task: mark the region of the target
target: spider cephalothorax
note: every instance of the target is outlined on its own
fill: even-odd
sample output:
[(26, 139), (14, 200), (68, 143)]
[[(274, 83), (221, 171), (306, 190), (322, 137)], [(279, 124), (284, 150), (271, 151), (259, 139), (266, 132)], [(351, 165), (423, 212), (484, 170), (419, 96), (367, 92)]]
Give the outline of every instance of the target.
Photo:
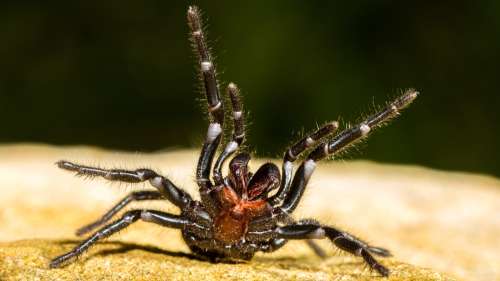
[[(212, 168), (212, 163), (223, 135), (224, 107), (220, 94), (214, 65), (206, 45), (199, 11), (197, 7), (189, 7), (187, 15), (191, 37), (198, 60), (200, 75), (207, 101), (210, 123), (196, 169), (196, 178), (201, 200), (193, 200), (190, 195), (163, 176), (150, 169), (140, 169), (133, 171), (113, 169), (103, 169), (75, 164), (67, 161), (58, 162), (59, 167), (82, 175), (103, 177), (108, 180), (131, 182), (149, 182), (156, 190), (137, 191), (131, 193), (96, 221), (77, 230), (77, 235), (83, 235), (97, 228), (102, 227), (70, 252), (54, 259), (49, 266), (57, 267), (82, 253), (98, 241), (115, 233), (140, 220), (182, 230), (183, 238), (193, 252), (211, 260), (230, 259), (249, 259), (257, 252), (272, 252), (283, 246), (291, 239), (305, 239), (318, 255), (324, 256), (323, 252), (311, 239), (328, 239), (340, 249), (362, 257), (369, 267), (387, 277), (390, 271), (378, 262), (372, 255), (389, 256), (389, 251), (378, 247), (374, 247), (350, 234), (310, 219), (296, 221), (290, 216), (298, 205), (318, 161), (335, 154), (368, 135), (370, 131), (398, 115), (399, 111), (411, 103), (419, 94), (414, 90), (408, 90), (402, 95), (362, 122), (335, 134), (338, 127), (338, 122), (330, 122), (297, 142), (285, 152), (281, 169), (272, 163), (265, 163), (252, 174), (248, 166), (250, 155), (239, 151), (245, 137), (244, 114), (239, 92), (235, 84), (229, 82), (226, 93), (231, 100), (232, 118), (232, 135), (225, 147), (219, 154)], [(118, 220), (107, 223), (130, 202), (142, 200), (167, 200), (181, 209), (180, 216), (154, 210), (142, 209), (127, 211)], [(230, 162), (227, 176), (222, 176), (222, 169), (227, 159), (239, 152)], [(295, 172), (293, 164), (301, 155), (304, 159)]]

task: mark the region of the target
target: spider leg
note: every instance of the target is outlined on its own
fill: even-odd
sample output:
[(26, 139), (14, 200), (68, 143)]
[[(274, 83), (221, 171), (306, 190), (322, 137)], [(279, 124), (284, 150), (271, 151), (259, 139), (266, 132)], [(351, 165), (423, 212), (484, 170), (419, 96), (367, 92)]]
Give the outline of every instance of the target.
[(277, 238), (290, 239), (320, 239), (327, 238), (339, 248), (357, 256), (361, 256), (371, 269), (376, 270), (381, 275), (385, 277), (389, 276), (389, 270), (375, 259), (372, 255), (373, 254), (386, 257), (391, 255), (389, 251), (382, 248), (372, 246), (348, 233), (329, 226), (324, 226), (308, 219), (307, 221), (281, 227), (278, 227), (275, 231)]
[(127, 212), (119, 219), (105, 226), (91, 236), (69, 252), (53, 259), (50, 264), (51, 269), (58, 267), (69, 260), (78, 256), (100, 240), (104, 239), (121, 230), (127, 227), (140, 219), (140, 220), (157, 224), (167, 227), (176, 228), (180, 229), (191, 223), (186, 219), (180, 216), (170, 214), (153, 210), (132, 210)]
[(97, 220), (91, 223), (80, 228), (76, 231), (76, 235), (80, 236), (85, 234), (91, 231), (107, 222), (115, 215), (127, 205), (133, 201), (156, 200), (163, 198), (161, 194), (157, 191), (136, 191), (138, 192), (133, 192), (128, 195), (120, 201), (108, 211), (101, 217)]
[(227, 158), (229, 157), (240, 147), (244, 140), (245, 136), (245, 131), (244, 114), (241, 100), (240, 96), (240, 92), (238, 88), (234, 83), (230, 83), (227, 87), (227, 93), (230, 97), (232, 106), (233, 120), (233, 132), (231, 141), (227, 144), (225, 148), (221, 153), (215, 163), (213, 170), (214, 183), (218, 185), (223, 183), (223, 177), (221, 172), (222, 166)]
[(418, 92), (414, 90), (407, 90), (404, 94), (388, 104), (380, 111), (376, 113), (354, 127), (346, 129), (338, 134), (331, 140), (318, 145), (307, 157), (302, 163), (295, 174), (290, 188), (280, 208), (286, 213), (290, 213), (294, 211), (300, 201), (306, 186), (316, 166), (316, 162), (330, 155), (333, 155), (359, 140), (367, 136), (371, 130), (380, 126), (398, 115), (400, 110), (409, 105), (417, 96)]
[[(245, 239), (252, 241), (260, 241), (269, 239), (272, 235), (272, 231), (269, 231), (269, 229), (274, 229), (277, 223), (292, 224), (297, 222), (288, 214), (283, 212), (280, 208), (273, 209), (277, 212), (272, 216), (268, 216), (256, 219), (250, 222), (248, 228), (248, 232)], [(306, 240), (307, 245), (309, 246), (316, 255), (322, 258), (326, 258), (327, 256), (325, 252), (315, 241), (311, 240)], [(268, 251), (265, 247), (260, 251)], [(275, 246), (269, 245), (272, 249)], [(277, 243), (275, 240), (275, 242), (271, 241), (271, 243)], [(275, 250), (268, 250), (273, 251)]]
[(289, 190), (292, 178), (293, 168), (293, 162), (297, 159), (300, 154), (326, 136), (330, 134), (335, 131), (338, 127), (338, 122), (334, 122), (328, 123), (317, 130), (313, 133), (305, 137), (297, 142), (286, 151), (284, 157), (282, 167), (282, 178), (280, 187), (276, 194), (270, 197), (269, 201), (271, 205), (275, 206), (281, 203), (286, 196)]
[(313, 251), (317, 256), (323, 259), (325, 259), (327, 256), (326, 252), (316, 243), (315, 242), (314, 240), (309, 239), (305, 241), (307, 242), (306, 243)]
[(358, 125), (343, 131), (331, 140), (318, 146), (307, 158), (317, 161), (322, 159), (329, 155), (332, 155), (340, 151), (360, 139), (367, 136), (372, 129), (379, 127), (391, 119), (399, 115), (399, 111), (408, 106), (419, 94), (416, 90), (410, 89), (403, 94), (380, 111), (369, 117)]
[(195, 6), (191, 6), (188, 10), (187, 15), (188, 24), (190, 28), (190, 34), (200, 67), (200, 75), (203, 81), (208, 107), (210, 122), (206, 138), (201, 152), (196, 171), (196, 179), (200, 189), (210, 189), (212, 185), (210, 178), (211, 165), (221, 139), (224, 116), (224, 111), (222, 102), (220, 98), (219, 89), (216, 77), (216, 70), (206, 43), (204, 33), (202, 29), (202, 22), (199, 9)]
[[(265, 243), (261, 245), (259, 250), (263, 252), (273, 252), (283, 247), (289, 241), (288, 239), (280, 238), (273, 238), (275, 239), (271, 239), (268, 243)], [(321, 258), (326, 258), (327, 256), (323, 249), (316, 244), (313, 240), (307, 239), (309, 240), (306, 240), (307, 245), (312, 249), (313, 249), (314, 253)]]
[(79, 175), (93, 177), (99, 176), (111, 181), (119, 181), (133, 183), (149, 181), (152, 186), (158, 189), (162, 196), (177, 206), (181, 208), (192, 201), (191, 196), (187, 193), (174, 185), (171, 181), (152, 170), (148, 169), (127, 170), (117, 169), (105, 169), (81, 165), (62, 160), (63, 161), (56, 162), (59, 168), (75, 172)]

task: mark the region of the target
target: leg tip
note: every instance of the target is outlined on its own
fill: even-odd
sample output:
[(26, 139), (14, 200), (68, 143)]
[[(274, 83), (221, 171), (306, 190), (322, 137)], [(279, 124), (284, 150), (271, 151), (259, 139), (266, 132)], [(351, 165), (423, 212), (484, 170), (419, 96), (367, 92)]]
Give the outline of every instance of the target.
[(61, 263), (56, 259), (55, 259), (51, 261), (49, 265), (50, 270), (51, 269), (54, 269), (59, 267)]
[(52, 260), (49, 265), (50, 268), (52, 269), (59, 268), (64, 265), (67, 265), (69, 260), (71, 260), (77, 257), (77, 255), (72, 252), (65, 254), (57, 257)]
[(392, 253), (388, 250), (383, 248), (377, 247), (370, 247), (368, 248), (369, 252), (370, 252), (376, 255), (383, 257), (391, 257), (392, 255)]
[(380, 274), (380, 275), (384, 277), (388, 277), (390, 274), (390, 270), (387, 268), (379, 264), (373, 268)]
[(75, 165), (72, 163), (64, 160), (60, 160), (55, 163), (59, 168), (67, 170), (71, 170), (71, 171), (75, 170)]

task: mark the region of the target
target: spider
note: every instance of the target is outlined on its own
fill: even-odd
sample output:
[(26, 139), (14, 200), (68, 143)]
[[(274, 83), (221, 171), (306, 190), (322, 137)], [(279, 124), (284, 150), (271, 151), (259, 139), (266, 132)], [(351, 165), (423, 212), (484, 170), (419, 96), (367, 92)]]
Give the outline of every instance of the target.
[[(374, 114), (355, 126), (351, 126), (337, 134), (338, 122), (330, 122), (292, 145), (284, 154), (281, 170), (273, 163), (265, 163), (253, 174), (249, 169), (250, 154), (240, 151), (245, 138), (245, 117), (238, 87), (233, 82), (227, 85), (226, 93), (229, 97), (232, 111), (232, 135), (224, 149), (220, 151), (212, 169), (212, 164), (222, 138), (225, 109), (219, 90), (215, 67), (207, 46), (199, 9), (192, 5), (187, 12), (190, 35), (199, 63), (199, 76), (203, 83), (208, 106), (209, 126), (196, 168), (196, 182), (199, 188), (200, 200), (193, 200), (189, 194), (165, 177), (150, 169), (125, 170), (117, 169), (104, 169), (81, 165), (66, 161), (56, 162), (60, 168), (90, 177), (102, 177), (107, 180), (136, 183), (148, 181), (156, 190), (149, 190), (132, 192), (96, 221), (77, 230), (76, 234), (80, 236), (101, 227), (71, 251), (52, 260), (49, 267), (56, 268), (68, 263), (99, 241), (114, 234), (139, 220), (181, 230), (183, 239), (193, 253), (212, 261), (231, 260), (250, 260), (256, 252), (273, 252), (284, 246), (290, 240), (305, 239), (318, 255), (324, 256), (324, 252), (311, 240), (327, 238), (339, 249), (363, 258), (369, 268), (384, 276), (389, 276), (389, 270), (375, 259), (374, 255), (384, 257), (391, 256), (389, 250), (371, 245), (346, 232), (311, 219), (295, 220), (291, 215), (299, 203), (318, 161), (336, 154), (353, 143), (365, 137), (373, 130), (399, 114), (400, 110), (409, 105), (419, 93), (411, 88)], [(119, 219), (108, 223), (120, 210), (133, 201), (168, 200), (180, 209), (180, 215), (147, 209), (135, 209), (125, 212)], [(228, 175), (223, 177), (222, 166), (234, 155), (228, 166)], [(294, 172), (293, 164), (301, 156), (305, 159)]]

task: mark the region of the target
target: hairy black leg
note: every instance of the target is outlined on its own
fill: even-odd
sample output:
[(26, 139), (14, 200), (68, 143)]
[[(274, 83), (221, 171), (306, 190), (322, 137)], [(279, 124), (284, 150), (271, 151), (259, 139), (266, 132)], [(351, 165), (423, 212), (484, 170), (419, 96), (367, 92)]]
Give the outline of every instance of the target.
[(340, 133), (328, 142), (319, 145), (315, 150), (311, 152), (308, 158), (316, 161), (320, 160), (329, 155), (332, 155), (342, 150), (357, 141), (368, 135), (372, 129), (375, 129), (398, 115), (400, 110), (404, 109), (406, 107), (418, 96), (418, 92), (412, 89), (408, 90), (402, 95), (392, 102), (388, 103), (383, 109), (371, 116), (352, 128), (347, 129)]
[(174, 185), (171, 181), (164, 177), (149, 169), (139, 169), (131, 171), (130, 170), (114, 169), (105, 169), (81, 165), (65, 161), (59, 161), (57, 164), (59, 168), (75, 172), (79, 175), (93, 177), (99, 176), (111, 181), (118, 181), (134, 183), (149, 181), (151, 185), (158, 189), (162, 196), (177, 206), (181, 208), (192, 201), (191, 196), (187, 193)]
[(127, 205), (133, 201), (156, 200), (163, 198), (160, 192), (154, 191), (136, 191), (138, 192), (133, 192), (128, 195), (120, 201), (108, 211), (99, 219), (91, 223), (80, 228), (76, 231), (76, 235), (80, 236), (87, 233), (104, 224), (110, 220), (110, 219)]
[(287, 193), (285, 198), (280, 208), (283, 212), (288, 213), (292, 213), (298, 205), (309, 180), (316, 166), (315, 160), (308, 159), (302, 163), (296, 171), (288, 193)]
[(170, 214), (153, 210), (133, 210), (127, 212), (119, 219), (105, 226), (91, 236), (71, 251), (52, 260), (49, 267), (54, 268), (58, 267), (69, 260), (74, 258), (81, 254), (94, 244), (103, 239), (125, 228), (140, 219), (144, 221), (153, 223), (168, 227), (181, 229), (190, 223), (188, 220), (180, 216)]
[(295, 174), (289, 191), (284, 200), (281, 209), (288, 213), (293, 212), (299, 203), (309, 179), (313, 172), (316, 166), (316, 162), (324, 158), (329, 155), (333, 155), (359, 140), (367, 136), (371, 130), (380, 126), (398, 115), (400, 110), (408, 106), (418, 95), (417, 91), (412, 89), (406, 91), (404, 94), (388, 104), (381, 110), (357, 125), (351, 128), (346, 129), (338, 134), (331, 140), (318, 145), (307, 157)]
[(210, 189), (212, 185), (210, 178), (211, 165), (221, 139), (224, 116), (224, 111), (222, 102), (220, 98), (219, 89), (217, 81), (215, 67), (208, 48), (203, 30), (203, 26), (199, 9), (195, 5), (188, 8), (187, 16), (188, 24), (190, 28), (191, 39), (197, 56), (200, 69), (200, 74), (203, 81), (206, 96), (208, 105), (208, 109), (210, 120), (208, 131), (201, 153), (198, 163), (196, 173), (196, 178), (200, 189)]
[(240, 96), (240, 92), (238, 88), (234, 83), (230, 83), (227, 87), (227, 93), (230, 97), (232, 106), (233, 132), (231, 141), (227, 144), (225, 148), (221, 153), (215, 163), (213, 171), (214, 183), (218, 185), (223, 183), (223, 177), (221, 172), (222, 166), (227, 158), (229, 157), (240, 147), (244, 140), (245, 136), (245, 131), (244, 114), (243, 110)]
[(389, 270), (375, 259), (372, 254), (383, 256), (390, 256), (390, 252), (384, 249), (377, 247), (373, 247), (359, 239), (347, 233), (328, 226), (323, 226), (317, 223), (311, 221), (280, 227), (275, 230), (277, 238), (292, 239), (319, 239), (328, 238), (340, 249), (363, 258), (370, 268), (376, 270), (381, 276), (389, 276)]
[(273, 206), (280, 204), (287, 194), (289, 190), (292, 178), (293, 168), (293, 163), (298, 157), (302, 152), (309, 148), (323, 138), (328, 135), (334, 132), (338, 127), (338, 122), (334, 122), (328, 123), (317, 130), (313, 133), (305, 137), (297, 142), (286, 151), (284, 157), (282, 167), (282, 178), (280, 187), (277, 193), (270, 198), (269, 201)]
[[(280, 208), (276, 208), (273, 210), (277, 213), (273, 214), (275, 215), (259, 218), (250, 222), (248, 228), (247, 239), (251, 241), (261, 241), (270, 239), (274, 235), (273, 231), (278, 223), (288, 224), (292, 224), (296, 223), (295, 219), (288, 214), (283, 212)], [(325, 252), (315, 241), (311, 240), (306, 240), (307, 245), (309, 246), (316, 255), (322, 258), (326, 258), (327, 256)]]

